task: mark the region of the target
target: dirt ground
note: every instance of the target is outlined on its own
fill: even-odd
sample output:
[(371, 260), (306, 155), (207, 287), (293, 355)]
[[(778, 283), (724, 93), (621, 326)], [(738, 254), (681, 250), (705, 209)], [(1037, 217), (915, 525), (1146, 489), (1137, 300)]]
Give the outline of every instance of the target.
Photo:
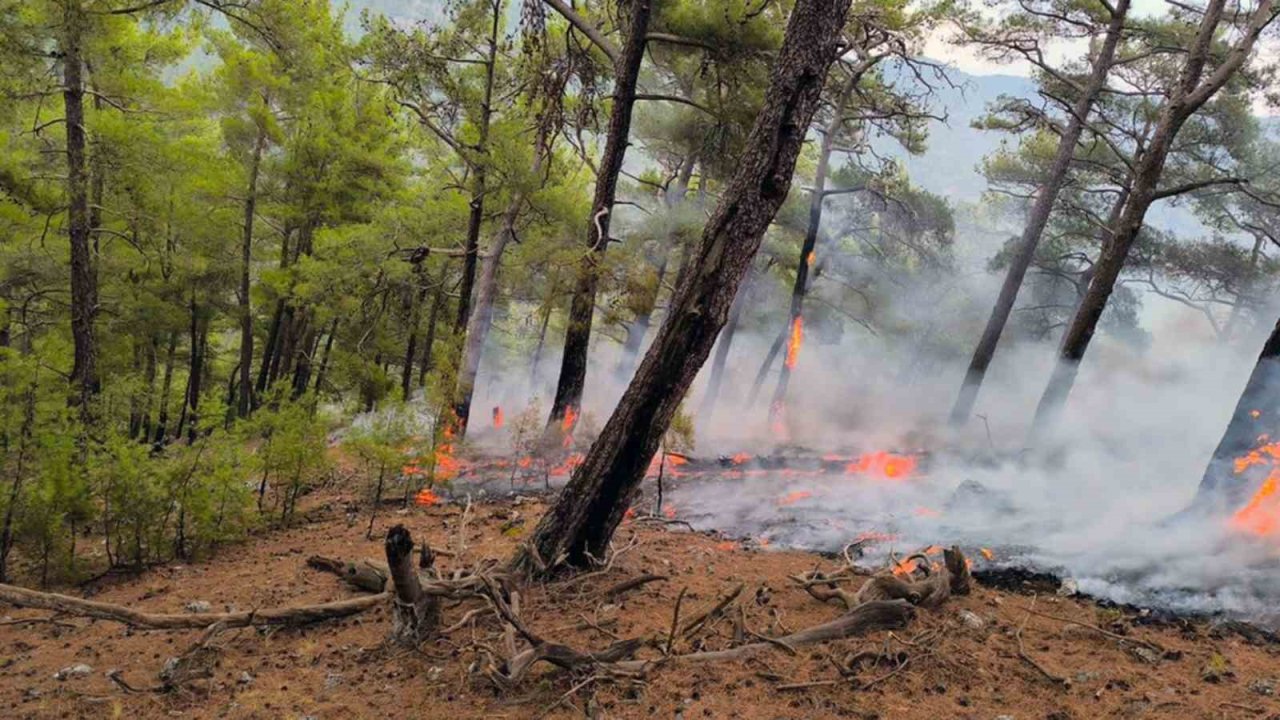
[[(499, 693), (489, 679), (471, 671), (480, 644), (496, 644), (497, 624), (484, 618), (414, 652), (388, 647), (389, 607), (306, 628), (230, 630), (216, 640), (221, 649), (214, 676), (176, 692), (125, 692), (106, 676), (114, 668), (135, 688), (153, 688), (163, 664), (196, 642), (200, 631), (139, 631), (111, 622), (64, 617), (52, 622), (22, 623), (49, 614), (0, 606), (0, 718), (401, 718), (581, 717), (664, 718), (941, 718), (1066, 720), (1073, 718), (1280, 718), (1280, 647), (1213, 630), (1205, 623), (1145, 626), (1139, 617), (1073, 598), (999, 591), (976, 585), (968, 597), (954, 597), (938, 610), (920, 610), (907, 628), (798, 649), (778, 647), (749, 660), (659, 667), (640, 681), (605, 680), (540, 666), (516, 688)], [(604, 574), (525, 591), (523, 618), (538, 634), (583, 650), (600, 650), (617, 638), (643, 637), (665, 644), (677, 599), (683, 589), (682, 618), (694, 617), (740, 584), (747, 630), (772, 637), (838, 617), (841, 607), (818, 603), (787, 576), (836, 563), (811, 554), (763, 549), (661, 523), (629, 522), (619, 534), (618, 547), (636, 541)], [(303, 527), (263, 535), (197, 565), (160, 567), (101, 589), (93, 598), (152, 612), (183, 612), (189, 602), (207, 602), (213, 610), (265, 608), (332, 601), (356, 596), (335, 577), (308, 568), (304, 561), (312, 553), (352, 560), (380, 558), (386, 528), (403, 522), (413, 534), (455, 554), (437, 562), (443, 571), (505, 557), (544, 508), (538, 499), (473, 506), (468, 514), (454, 504), (385, 512), (366, 541), (367, 516), (345, 518), (344, 497), (322, 498), (334, 511)], [(729, 647), (730, 622), (720, 619), (695, 639), (677, 641), (674, 653)], [(863, 650), (883, 655), (851, 678), (842, 677), (833, 662)], [(608, 601), (605, 590), (646, 573), (667, 576)], [(82, 663), (93, 669), (86, 675), (56, 680), (58, 670)], [(477, 602), (444, 610), (444, 625), (454, 624)], [(1160, 653), (1123, 637), (1157, 645)], [(650, 647), (640, 657), (658, 657)]]

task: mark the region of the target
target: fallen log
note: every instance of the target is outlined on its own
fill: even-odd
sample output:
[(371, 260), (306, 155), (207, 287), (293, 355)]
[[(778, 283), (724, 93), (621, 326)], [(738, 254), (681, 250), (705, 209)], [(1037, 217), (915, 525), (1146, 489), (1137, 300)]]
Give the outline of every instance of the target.
[(612, 667), (621, 671), (642, 672), (658, 665), (686, 662), (695, 663), (745, 659), (761, 651), (783, 647), (795, 648), (854, 636), (874, 631), (904, 627), (914, 614), (914, 606), (905, 600), (867, 602), (833, 620), (783, 636), (724, 650), (710, 651), (671, 655), (653, 660), (642, 660), (614, 663)]
[(112, 621), (143, 629), (166, 630), (202, 629), (218, 623), (225, 628), (280, 625), (300, 625), (351, 616), (384, 604), (391, 598), (390, 592), (321, 604), (228, 613), (179, 614), (149, 613), (114, 604), (31, 590), (13, 585), (0, 584), (0, 602), (18, 607), (49, 610), (68, 615)]
[(373, 593), (383, 592), (386, 588), (388, 574), (386, 569), (368, 561), (363, 561), (359, 563), (347, 562), (322, 556), (314, 555), (307, 559), (307, 566), (323, 572), (328, 572), (336, 575), (342, 579), (350, 586), (356, 589)]

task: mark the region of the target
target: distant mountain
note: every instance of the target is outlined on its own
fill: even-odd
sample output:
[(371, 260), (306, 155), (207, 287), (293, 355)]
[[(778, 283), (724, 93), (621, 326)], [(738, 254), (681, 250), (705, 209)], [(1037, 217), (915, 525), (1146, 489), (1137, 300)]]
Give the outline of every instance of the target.
[(1001, 96), (1030, 97), (1035, 94), (1035, 84), (1028, 78), (1006, 75), (972, 75), (952, 69), (949, 73), (956, 87), (943, 86), (938, 89), (932, 103), (932, 113), (946, 117), (946, 122), (930, 121), (926, 153), (912, 156), (885, 146), (885, 151), (901, 157), (913, 181), (929, 191), (956, 201), (976, 201), (986, 188), (986, 182), (978, 168), (984, 156), (996, 150), (1007, 136), (1000, 133), (979, 130), (972, 127), (973, 122), (984, 115), (989, 104)]

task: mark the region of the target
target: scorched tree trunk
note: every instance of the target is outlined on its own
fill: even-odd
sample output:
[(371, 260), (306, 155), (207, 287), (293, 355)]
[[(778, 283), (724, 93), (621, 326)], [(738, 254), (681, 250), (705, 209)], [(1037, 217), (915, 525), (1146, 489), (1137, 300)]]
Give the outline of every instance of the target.
[(531, 577), (547, 577), (564, 564), (580, 567), (603, 554), (689, 386), (709, 354), (766, 229), (789, 191), (795, 164), (819, 101), (827, 72), (837, 56), (849, 0), (798, 0), (792, 11), (763, 102), (734, 175), (695, 248), (690, 269), (676, 291), (670, 309), (626, 392), (571, 480), (511, 562), (515, 570)]

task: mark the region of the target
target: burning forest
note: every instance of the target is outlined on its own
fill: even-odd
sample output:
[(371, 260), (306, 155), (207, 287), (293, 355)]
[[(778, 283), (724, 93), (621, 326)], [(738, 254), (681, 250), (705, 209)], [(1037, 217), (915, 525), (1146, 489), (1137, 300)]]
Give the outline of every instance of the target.
[(1270, 660), (1280, 639), (1280, 156), (1274, 85), (1280, 37), (1274, 0), (1135, 3), (1130, 0), (732, 0), (352, 0), (0, 0), (0, 648), (0, 702), (6, 716), (395, 717), (891, 717), (1280, 717)]

